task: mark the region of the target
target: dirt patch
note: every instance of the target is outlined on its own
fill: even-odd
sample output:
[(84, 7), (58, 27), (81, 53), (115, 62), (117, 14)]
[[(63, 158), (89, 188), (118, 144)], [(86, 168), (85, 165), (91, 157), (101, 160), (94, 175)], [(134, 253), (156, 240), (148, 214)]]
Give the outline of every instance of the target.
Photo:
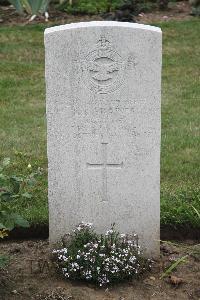
[(179, 225), (172, 226), (168, 225), (161, 225), (160, 232), (161, 240), (176, 240), (180, 241), (191, 240), (195, 240), (200, 242), (200, 228), (195, 228), (190, 226), (192, 225), (182, 224)]
[[(189, 240), (195, 240), (200, 243), (200, 228), (192, 228), (191, 225), (183, 224), (181, 225), (172, 226), (168, 225), (161, 225), (160, 232), (161, 240), (176, 240), (180, 241)], [(48, 224), (35, 224), (37, 225), (32, 225), (28, 228), (16, 228), (10, 232), (8, 239), (6, 240), (11, 240), (40, 239), (47, 239), (49, 235), (49, 228)]]
[(194, 18), (190, 15), (191, 11), (191, 7), (188, 1), (182, 1), (180, 2), (171, 2), (169, 5), (169, 9), (168, 9), (164, 11), (156, 10), (152, 12), (148, 13), (142, 13), (136, 18), (138, 23), (142, 23), (146, 24), (154, 22), (169, 21), (176, 20), (174, 21), (187, 20)]
[[(161, 245), (161, 259), (154, 264), (151, 272), (147, 273), (138, 280), (134, 280), (105, 289), (97, 288), (90, 284), (70, 281), (62, 279), (56, 272), (50, 258), (50, 253), (48, 241), (36, 240), (28, 240), (30, 241), (5, 242), (1, 242), (0, 248), (0, 252), (10, 256), (10, 262), (7, 268), (0, 273), (0, 299), (3, 300), (54, 300), (52, 299), (64, 300), (68, 299), (75, 300), (130, 300), (153, 299), (158, 300), (179, 299), (193, 299), (195, 300), (200, 299), (200, 246), (194, 245), (192, 240), (186, 244), (166, 243)], [(175, 277), (169, 278), (167, 277), (161, 280), (160, 277), (164, 270), (176, 259), (190, 253), (185, 263), (180, 264), (172, 274)]]
[(79, 15), (81, 16), (68, 15), (67, 13), (56, 10), (49, 10), (49, 21), (47, 22), (45, 21), (45, 17), (43, 16), (38, 16), (31, 22), (29, 22), (30, 16), (29, 14), (29, 16), (25, 14), (23, 15), (19, 15), (13, 7), (9, 6), (0, 6), (0, 24), (3, 25), (22, 25), (33, 24), (46, 24), (49, 26), (57, 24), (63, 24), (77, 22), (85, 21), (102, 20), (101, 16), (95, 15)]
[[(182, 1), (180, 2), (171, 2), (168, 9), (164, 11), (155, 10), (152, 12), (139, 14), (139, 16), (135, 17), (135, 22), (142, 23), (146, 24), (154, 22), (166, 21), (175, 20), (186, 20), (194, 17), (190, 16), (191, 8), (188, 1)], [(13, 7), (9, 6), (0, 6), (0, 24), (3, 25), (17, 25), (17, 24), (21, 25), (42, 23), (46, 23), (44, 16), (37, 17), (33, 22), (29, 23), (30, 16), (24, 15), (19, 15)], [(63, 24), (76, 22), (87, 21), (99, 20), (103, 20), (102, 16), (96, 15), (91, 16), (87, 15), (82, 15), (78, 16), (68, 15), (67, 13), (56, 10), (51, 9), (49, 12), (50, 18), (48, 24), (49, 26), (57, 24)]]

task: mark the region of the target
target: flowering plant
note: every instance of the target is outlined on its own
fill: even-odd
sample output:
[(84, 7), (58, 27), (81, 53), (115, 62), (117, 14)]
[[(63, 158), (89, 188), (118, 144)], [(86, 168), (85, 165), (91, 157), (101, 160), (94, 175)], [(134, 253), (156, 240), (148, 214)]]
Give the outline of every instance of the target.
[(63, 239), (62, 248), (53, 250), (53, 254), (56, 260), (57, 265), (62, 273), (66, 278), (84, 280), (96, 283), (100, 286), (104, 286), (110, 283), (138, 276), (145, 269), (149, 267), (149, 260), (143, 258), (138, 243), (137, 235), (120, 234), (115, 230), (114, 225), (107, 231), (105, 235), (99, 235), (94, 232), (91, 223), (82, 223), (77, 226), (72, 235), (69, 235)]

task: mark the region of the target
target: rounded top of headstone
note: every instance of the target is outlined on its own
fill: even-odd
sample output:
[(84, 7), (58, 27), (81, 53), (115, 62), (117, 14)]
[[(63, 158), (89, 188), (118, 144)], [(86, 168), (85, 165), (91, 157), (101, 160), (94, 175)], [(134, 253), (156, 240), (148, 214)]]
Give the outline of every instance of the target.
[(55, 26), (45, 29), (45, 35), (48, 34), (56, 32), (64, 31), (65, 30), (76, 29), (92, 27), (122, 27), (126, 28), (139, 29), (161, 33), (161, 29), (158, 27), (147, 25), (142, 24), (125, 22), (109, 21), (92, 21), (90, 22), (84, 22), (74, 23), (57, 26)]

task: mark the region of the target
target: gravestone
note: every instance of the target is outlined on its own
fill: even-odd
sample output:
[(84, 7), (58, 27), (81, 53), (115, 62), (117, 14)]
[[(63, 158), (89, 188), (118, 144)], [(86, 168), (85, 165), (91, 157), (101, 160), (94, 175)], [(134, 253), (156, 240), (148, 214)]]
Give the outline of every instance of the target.
[(46, 69), (48, 152), (48, 188), (50, 224), (50, 242), (54, 243), (62, 236), (81, 221), (93, 223), (97, 232), (102, 233), (109, 229), (112, 223), (116, 223), (116, 228), (122, 233), (138, 233), (140, 243), (148, 255), (158, 256), (159, 252), (160, 184), (160, 107), (161, 89), (161, 29), (146, 25), (103, 21), (64, 25), (45, 29)]

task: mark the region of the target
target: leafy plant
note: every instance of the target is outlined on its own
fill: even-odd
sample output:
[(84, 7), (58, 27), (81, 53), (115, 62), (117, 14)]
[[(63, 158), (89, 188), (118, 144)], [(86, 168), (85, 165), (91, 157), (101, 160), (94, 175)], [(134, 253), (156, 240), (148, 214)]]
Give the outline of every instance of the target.
[(156, 7), (156, 3), (153, 3), (157, 1), (157, 0), (152, 1), (140, 0), (97, 0), (99, 1), (93, 0), (62, 0), (59, 5), (58, 8), (72, 14), (97, 14), (101, 13), (101, 14), (113, 12), (117, 10), (122, 11), (126, 10), (125, 11), (129, 10), (129, 12), (134, 14), (135, 15), (142, 11), (145, 12), (150, 10), (154, 7)]
[[(6, 170), (10, 163), (10, 158), (4, 158), (4, 159), (0, 168), (0, 238), (5, 238), (11, 230), (12, 230), (16, 227), (29, 227), (29, 222), (25, 219), (19, 214), (13, 211), (11, 205), (14, 201), (18, 201), (21, 197), (26, 200), (29, 200), (33, 197), (29, 191), (29, 187), (32, 187), (36, 182), (36, 176), (42, 172), (40, 168), (35, 172), (31, 172), (31, 165), (28, 165), (28, 169), (30, 170), (28, 175), (23, 175), (19, 176), (13, 175), (6, 175)], [(4, 266), (6, 261), (5, 256), (0, 255), (0, 267)]]
[(178, 224), (184, 225), (193, 226), (193, 228), (200, 228), (200, 219), (199, 215), (200, 207), (200, 189), (197, 185), (197, 187), (189, 187), (185, 189), (176, 190), (176, 192), (169, 191), (161, 191), (161, 224), (164, 224), (173, 226), (180, 225)]
[(28, 14), (33, 15), (37, 15), (38, 13), (42, 13), (46, 12), (49, 4), (50, 0), (9, 0), (9, 1), (15, 8), (19, 13), (23, 13), (25, 10)]
[(71, 1), (67, 0), (61, 4), (60, 8), (63, 9), (69, 13), (76, 14), (95, 14), (109, 12), (114, 10), (124, 3), (124, 0), (97, 0), (99, 1), (93, 0), (89, 0), (91, 1), (85, 0), (75, 0)]
[(40, 167), (36, 172), (32, 172), (31, 168), (29, 166), (29, 171), (28, 175), (22, 175), (18, 176), (14, 175), (6, 175), (5, 172), (10, 163), (10, 158), (4, 158), (2, 165), (0, 168), (0, 225), (1, 235), (3, 235), (3, 229), (5, 235), (5, 231), (10, 231), (14, 228), (18, 226), (24, 227), (28, 227), (29, 225), (28, 221), (23, 218), (22, 216), (15, 212), (13, 212), (11, 205), (14, 201), (18, 201), (20, 199), (30, 200), (32, 198), (32, 194), (28, 191), (36, 182), (36, 176), (42, 173)]
[(99, 235), (94, 232), (91, 223), (83, 223), (82, 221), (74, 231), (72, 235), (67, 235), (63, 238), (62, 247), (61, 249), (55, 250), (53, 252), (58, 267), (66, 278), (90, 281), (102, 286), (115, 282), (138, 276), (143, 271), (149, 267), (149, 260), (143, 258), (138, 243), (137, 235), (129, 236), (125, 234), (120, 235), (114, 228), (114, 226), (103, 235)]
[(189, 0), (189, 2), (192, 8), (191, 15), (196, 16), (200, 16), (200, 0)]

